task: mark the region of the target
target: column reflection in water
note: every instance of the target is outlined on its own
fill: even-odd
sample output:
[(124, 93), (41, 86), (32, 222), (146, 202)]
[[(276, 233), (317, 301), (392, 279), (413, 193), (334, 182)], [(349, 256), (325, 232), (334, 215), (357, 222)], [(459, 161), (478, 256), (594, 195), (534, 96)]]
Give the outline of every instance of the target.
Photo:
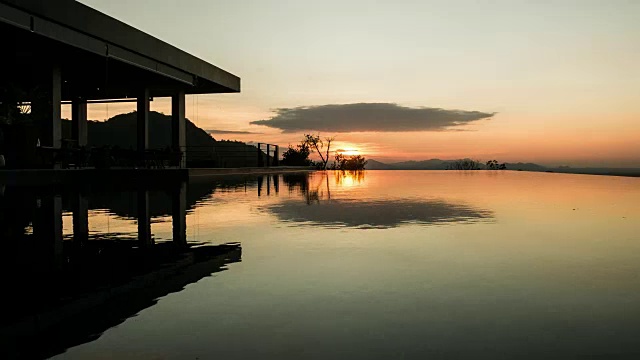
[(80, 193), (71, 196), (73, 219), (73, 236), (74, 242), (81, 244), (85, 243), (88, 239), (89, 235), (89, 203), (87, 195)]
[(186, 182), (182, 182), (172, 190), (172, 217), (173, 239), (173, 243), (181, 245), (186, 245), (187, 243), (186, 220), (187, 204), (187, 186)]
[(48, 263), (54, 269), (59, 267), (63, 262), (63, 247), (62, 214), (62, 196), (54, 194), (46, 194), (37, 198), (36, 203), (36, 216), (33, 220), (33, 234), (35, 238), (38, 250), (42, 251), (41, 254), (45, 255), (45, 263)]
[[(95, 340), (103, 332), (156, 303), (160, 298), (183, 290), (187, 285), (219, 271), (228, 264), (241, 261), (241, 248), (239, 244), (228, 244), (215, 246), (194, 246), (187, 243), (186, 214), (188, 209), (187, 184), (183, 182), (157, 188), (111, 189), (103, 190), (97, 199), (88, 189), (78, 192), (72, 185), (55, 193), (45, 188), (0, 187), (0, 233), (6, 245), (0, 275), (5, 294), (11, 294), (0, 309), (0, 358), (47, 358), (62, 352), (69, 347)], [(138, 230), (137, 239), (116, 234), (98, 234), (90, 231), (90, 217), (104, 213), (104, 205), (111, 201), (130, 221), (137, 218)], [(154, 244), (151, 229), (152, 216), (160, 217), (172, 216), (173, 241)], [(71, 211), (73, 220), (73, 234), (63, 235), (63, 215)], [(160, 197), (149, 196), (153, 191), (171, 194), (170, 204), (156, 202)], [(135, 201), (117, 200), (127, 189)], [(92, 199), (96, 200), (100, 211), (92, 214)], [(106, 208), (110, 214), (116, 211)]]
[(273, 178), (274, 185), (274, 189), (277, 195), (278, 193), (279, 195), (279, 181), (280, 175), (274, 175)]
[(271, 185), (271, 176), (267, 176), (267, 193), (268, 197), (270, 195)]
[(149, 191), (145, 189), (138, 189), (137, 194), (137, 210), (138, 238), (141, 247), (147, 247), (153, 245), (153, 240), (151, 232), (151, 221), (149, 203)]

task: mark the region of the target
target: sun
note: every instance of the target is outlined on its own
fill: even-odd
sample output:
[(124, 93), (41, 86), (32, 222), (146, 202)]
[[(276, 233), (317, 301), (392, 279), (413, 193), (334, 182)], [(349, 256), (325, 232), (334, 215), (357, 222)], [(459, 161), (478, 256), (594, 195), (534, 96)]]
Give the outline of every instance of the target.
[(345, 156), (350, 156), (359, 155), (360, 153), (361, 152), (357, 149), (350, 148), (348, 149), (340, 149), (335, 151)]

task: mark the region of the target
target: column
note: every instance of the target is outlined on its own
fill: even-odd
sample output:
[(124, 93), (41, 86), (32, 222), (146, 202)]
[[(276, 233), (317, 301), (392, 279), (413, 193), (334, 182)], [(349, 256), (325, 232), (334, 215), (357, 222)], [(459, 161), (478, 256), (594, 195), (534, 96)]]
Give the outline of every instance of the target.
[(172, 214), (173, 236), (174, 243), (181, 246), (187, 244), (186, 227), (186, 212), (187, 208), (186, 197), (186, 192), (187, 186), (186, 182), (182, 182), (173, 190), (172, 197)]
[(78, 98), (72, 101), (72, 139), (76, 141), (79, 147), (83, 147), (87, 145), (88, 139), (87, 109), (87, 104), (86, 100)]
[(143, 163), (145, 151), (149, 148), (149, 109), (150, 111), (149, 89), (145, 88), (140, 91), (137, 98), (137, 149), (139, 158)]
[(279, 158), (280, 154), (279, 147), (278, 145), (275, 145), (275, 151), (273, 161), (273, 165), (275, 166), (279, 166)]
[(172, 96), (172, 148), (174, 152), (180, 152), (181, 156), (177, 166), (180, 168), (186, 168), (186, 130), (185, 107), (185, 91), (180, 91)]
[[(42, 86), (37, 97), (32, 100), (32, 117), (42, 130), (39, 138), (41, 146), (57, 149), (61, 148), (62, 133), (61, 110), (62, 91), (61, 86), (61, 71), (59, 66), (53, 65), (42, 73), (34, 69), (37, 75), (41, 73), (44, 80), (39, 86)], [(45, 165), (51, 165), (57, 167), (54, 155), (50, 153), (46, 156)]]
[(62, 135), (61, 124), (61, 72), (60, 67), (56, 65), (51, 67), (51, 77), (45, 91), (47, 94), (47, 114), (49, 118), (45, 119), (44, 128), (45, 129), (41, 143), (44, 146), (49, 146), (57, 149), (61, 148), (61, 141)]
[(152, 237), (151, 232), (151, 224), (149, 204), (149, 192), (146, 190), (138, 190), (137, 197), (137, 213), (138, 223), (137, 221), (138, 229), (138, 240), (141, 247), (147, 247), (153, 245)]
[(266, 156), (267, 162), (267, 167), (270, 167), (270, 144), (267, 144), (267, 153), (266, 151), (267, 158)]

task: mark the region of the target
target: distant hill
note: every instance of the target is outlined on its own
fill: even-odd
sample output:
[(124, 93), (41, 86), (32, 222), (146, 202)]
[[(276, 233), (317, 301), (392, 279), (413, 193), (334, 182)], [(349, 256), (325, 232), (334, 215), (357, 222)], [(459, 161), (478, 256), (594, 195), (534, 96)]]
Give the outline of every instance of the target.
[[(103, 146), (108, 145), (134, 149), (136, 145), (137, 121), (137, 115), (135, 111), (130, 113), (117, 115), (103, 122), (93, 121), (89, 121), (88, 134), (89, 146)], [(149, 147), (153, 149), (165, 148), (171, 145), (171, 116), (153, 111), (149, 113)], [(208, 147), (215, 146), (216, 142), (214, 138), (187, 119), (186, 124), (186, 129), (187, 143), (189, 147)]]
[[(506, 163), (507, 170), (543, 172), (572, 173), (577, 174), (607, 175), (640, 177), (640, 169), (626, 168), (572, 168), (567, 166), (553, 167), (547, 167), (533, 163), (525, 163), (520, 162), (516, 163)], [(385, 163), (370, 159), (366, 166), (366, 170), (447, 170), (450, 164), (456, 160), (446, 160), (434, 159), (419, 161), (409, 161), (390, 163)], [(481, 164), (481, 168), (484, 168), (484, 164)]]
[(519, 162), (517, 163), (506, 163), (507, 169), (513, 170), (532, 171), (547, 171), (551, 169), (544, 166), (533, 163), (525, 163)]
[[(186, 124), (186, 139), (188, 150), (187, 162), (189, 167), (254, 167), (258, 165), (258, 155), (256, 147), (241, 142), (229, 141), (217, 141), (204, 130), (198, 127), (187, 119)], [(89, 121), (88, 126), (88, 146), (93, 147), (102, 147), (107, 146), (125, 149), (136, 149), (136, 135), (137, 129), (136, 112), (130, 113), (117, 115), (103, 122)], [(171, 116), (152, 111), (149, 115), (149, 149), (163, 149), (171, 146)], [(71, 138), (71, 123), (68, 119), (63, 124), (63, 138)], [(265, 158), (266, 154), (262, 153)]]
[(369, 159), (365, 169), (372, 170), (446, 170), (448, 166), (451, 161), (446, 161), (438, 159), (434, 159), (421, 161), (410, 161), (391, 163), (383, 163), (375, 160)]
[(552, 168), (544, 171), (563, 173), (581, 174), (600, 175), (621, 176), (636, 177), (640, 177), (640, 169), (636, 168), (574, 168), (563, 166), (564, 167)]
[(394, 163), (393, 166), (400, 168), (406, 169), (427, 170), (445, 170), (450, 166), (451, 161), (446, 161), (438, 159), (429, 159), (431, 160), (415, 161), (410, 161)]
[(445, 170), (449, 169), (454, 160), (448, 160), (434, 159), (418, 161), (413, 161), (415, 160), (401, 162), (389, 163), (384, 163), (374, 160), (369, 159), (365, 169), (372, 170)]
[(372, 159), (368, 159), (365, 168), (368, 170), (393, 170), (394, 168), (392, 165), (383, 163)]

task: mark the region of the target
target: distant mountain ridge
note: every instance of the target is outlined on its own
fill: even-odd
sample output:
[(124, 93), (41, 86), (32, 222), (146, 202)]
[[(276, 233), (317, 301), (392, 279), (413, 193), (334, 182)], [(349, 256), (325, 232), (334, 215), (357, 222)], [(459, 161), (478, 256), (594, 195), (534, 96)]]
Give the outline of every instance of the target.
[[(587, 167), (581, 168), (574, 168), (566, 166), (554, 167), (548, 167), (533, 163), (528, 163), (518, 162), (516, 163), (506, 163), (507, 170), (542, 172), (550, 172), (599, 175), (629, 176), (640, 177), (640, 169), (626, 168), (591, 168)], [(391, 163), (385, 163), (371, 159), (369, 159), (366, 166), (366, 170), (448, 170), (450, 166), (455, 160), (448, 160), (434, 159), (418, 161), (407, 161)], [(481, 164), (481, 169), (485, 169), (485, 165)]]
[[(367, 164), (366, 169), (371, 170), (446, 170), (457, 160), (448, 160), (434, 159), (418, 161), (413, 161), (415, 160), (392, 163), (384, 163), (370, 159)], [(547, 171), (549, 168), (533, 163), (524, 163), (520, 162), (518, 163), (506, 163), (507, 169), (515, 170), (536, 171)], [(481, 169), (485, 167), (485, 165), (481, 164)]]

